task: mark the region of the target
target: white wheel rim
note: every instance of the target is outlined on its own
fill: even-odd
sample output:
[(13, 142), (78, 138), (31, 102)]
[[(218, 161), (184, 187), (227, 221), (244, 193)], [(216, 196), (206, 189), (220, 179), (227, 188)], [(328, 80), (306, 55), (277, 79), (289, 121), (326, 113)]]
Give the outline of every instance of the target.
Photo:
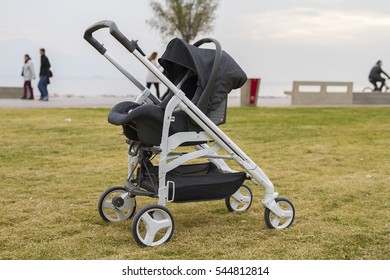
[(252, 196), (249, 189), (247, 187), (241, 186), (230, 198), (230, 202), (231, 208), (235, 211), (244, 211), (248, 209), (250, 205), (252, 200)]
[(170, 238), (172, 231), (173, 227), (173, 223), (171, 218), (167, 212), (161, 209), (155, 208), (147, 211), (140, 216), (137, 222), (137, 235), (142, 243), (148, 246), (156, 246), (161, 244), (165, 242)]
[[(129, 196), (128, 192), (121, 190), (114, 190), (106, 195), (102, 204), (102, 210), (105, 216), (109, 221), (113, 222), (117, 222), (125, 220), (129, 218), (133, 213), (135, 205), (135, 198)], [(120, 207), (116, 207), (112, 202), (115, 197), (121, 197), (125, 203)]]
[(280, 217), (276, 215), (272, 212), (270, 212), (270, 220), (273, 227), (277, 229), (283, 229), (288, 227), (291, 223), (293, 219), (294, 215), (294, 210), (291, 204), (285, 201), (278, 201), (277, 203), (282, 210), (282, 216)]

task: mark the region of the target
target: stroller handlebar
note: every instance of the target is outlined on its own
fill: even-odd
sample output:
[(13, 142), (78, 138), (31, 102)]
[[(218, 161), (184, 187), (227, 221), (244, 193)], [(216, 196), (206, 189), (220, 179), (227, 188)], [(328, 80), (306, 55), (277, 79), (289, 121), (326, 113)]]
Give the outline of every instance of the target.
[(143, 56), (145, 56), (144, 52), (140, 48), (137, 43), (137, 41), (132, 40), (128, 40), (119, 30), (116, 24), (112, 21), (106, 20), (101, 21), (97, 22), (91, 26), (85, 31), (84, 35), (84, 39), (90, 43), (100, 54), (104, 55), (107, 51), (106, 48), (93, 37), (94, 32), (103, 28), (109, 28), (110, 34), (122, 44), (131, 54), (134, 50), (138, 50)]

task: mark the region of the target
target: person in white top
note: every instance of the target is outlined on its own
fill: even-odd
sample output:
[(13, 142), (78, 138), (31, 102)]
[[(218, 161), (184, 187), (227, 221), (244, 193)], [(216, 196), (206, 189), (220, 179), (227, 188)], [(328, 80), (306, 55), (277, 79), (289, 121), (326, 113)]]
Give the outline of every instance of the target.
[[(34, 98), (33, 90), (31, 84), (31, 80), (36, 79), (35, 75), (34, 66), (29, 55), (27, 53), (24, 57), (25, 62), (22, 69), (22, 75), (24, 78), (24, 93), (22, 98), (20, 99), (29, 99), (33, 100)], [(28, 92), (30, 92), (30, 95), (28, 95)]]
[[(150, 88), (153, 83), (155, 85), (157, 98), (161, 99), (160, 98), (159, 83), (160, 82), (159, 80), (152, 72), (148, 71), (147, 73), (146, 80), (147, 88), (151, 89)], [(148, 58), (154, 66), (160, 70), (161, 66), (158, 64), (157, 59), (157, 52), (153, 52)]]

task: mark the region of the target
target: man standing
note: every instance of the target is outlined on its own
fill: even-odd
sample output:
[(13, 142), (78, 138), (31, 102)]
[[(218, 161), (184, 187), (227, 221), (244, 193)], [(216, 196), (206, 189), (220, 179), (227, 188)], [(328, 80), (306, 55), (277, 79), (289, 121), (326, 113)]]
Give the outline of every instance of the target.
[[(382, 91), (383, 86), (385, 86), (385, 83), (386, 79), (381, 76), (382, 73), (390, 79), (389, 75), (383, 71), (381, 67), (382, 65), (382, 61), (380, 60), (378, 60), (376, 64), (372, 68), (369, 74), (369, 80), (374, 86), (374, 91)], [(379, 88), (378, 89), (377, 82), (381, 82), (381, 84)]]
[(41, 59), (40, 74), (39, 72), (40, 78), (38, 85), (39, 90), (41, 94), (40, 100), (44, 101), (48, 101), (48, 94), (47, 85), (50, 83), (49, 78), (49, 71), (51, 66), (49, 61), (45, 54), (45, 49), (41, 47), (40, 51)]

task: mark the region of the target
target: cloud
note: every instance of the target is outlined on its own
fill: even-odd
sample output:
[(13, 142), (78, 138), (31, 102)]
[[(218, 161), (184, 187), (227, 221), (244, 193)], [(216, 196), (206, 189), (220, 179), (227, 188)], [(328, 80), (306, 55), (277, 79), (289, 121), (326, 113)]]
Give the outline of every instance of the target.
[[(348, 11), (300, 7), (296, 7), (283, 10), (279, 9), (266, 11), (252, 12), (247, 14), (233, 15), (229, 15), (229, 21), (239, 23), (230, 25), (228, 29), (225, 23), (221, 24), (224, 33), (230, 33), (230, 36), (239, 36), (248, 40), (256, 41), (266, 45), (314, 46), (327, 46), (344, 45), (365, 44), (365, 37), (369, 41), (374, 39), (372, 35), (378, 36), (379, 30), (388, 30), (390, 27), (390, 19), (387, 15), (363, 11)], [(385, 38), (390, 39), (390, 35), (382, 31), (380, 41), (385, 41)]]
[[(222, 38), (222, 45), (243, 67), (249, 76), (260, 76), (267, 80), (280, 81), (298, 79), (366, 81), (367, 73), (374, 62), (379, 58), (389, 62), (388, 48), (390, 50), (390, 34), (386, 32), (390, 26), (390, 18), (384, 13), (368, 7), (364, 8), (361, 1), (357, 8), (352, 2), (340, 0), (327, 2), (311, 1), (299, 1), (299, 7), (288, 2), (285, 7), (272, 2), (266, 7), (257, 2), (244, 12), (235, 11), (232, 7), (225, 7), (224, 13), (219, 15), (215, 35), (217, 39)], [(308, 5), (313, 2), (317, 5)], [(335, 3), (341, 7), (336, 8)]]
[[(248, 0), (244, 1), (222, 0), (217, 11), (214, 33), (203, 35), (213, 37), (220, 41), (224, 49), (236, 59), (248, 75), (259, 76), (275, 81), (289, 81), (293, 79), (305, 79), (366, 80), (367, 72), (373, 63), (380, 58), (384, 60), (386, 65), (390, 64), (390, 35), (387, 31), (390, 26), (389, 8), (390, 2), (381, 0), (296, 0), (282, 1)], [(56, 68), (56, 78), (63, 76), (116, 76), (116, 70), (110, 65), (90, 46), (82, 38), (84, 30), (89, 26), (99, 20), (108, 19), (115, 21), (122, 32), (130, 39), (139, 40), (140, 45), (147, 54), (153, 51), (163, 52), (165, 44), (160, 35), (145, 25), (145, 20), (153, 16), (147, 0), (115, 0), (111, 2), (100, 0), (76, 0), (60, 1), (38, 0), (6, 0), (2, 8), (3, 13), (0, 19), (0, 56), (4, 71), (0, 73), (0, 83), (3, 76), (16, 74), (19, 79), (22, 56), (26, 51), (35, 56), (33, 61), (39, 65), (37, 47), (45, 47)], [(131, 56), (105, 31), (98, 31), (95, 35), (120, 62), (127, 66), (136, 77), (144, 78), (145, 72), (144, 68), (133, 61)], [(20, 43), (5, 49), (1, 45), (14, 40)], [(20, 39), (26, 39), (35, 44), (29, 43)]]
[(390, 27), (390, 18), (386, 15), (369, 12), (358, 11), (348, 12), (337, 10), (321, 10), (313, 8), (300, 7), (287, 10), (277, 10), (253, 13), (246, 15), (242, 15), (241, 21), (242, 31), (252, 40), (262, 41), (263, 43), (280, 44), (306, 45), (326, 45), (364, 43), (363, 37), (370, 37), (370, 34), (381, 29), (386, 30)]

